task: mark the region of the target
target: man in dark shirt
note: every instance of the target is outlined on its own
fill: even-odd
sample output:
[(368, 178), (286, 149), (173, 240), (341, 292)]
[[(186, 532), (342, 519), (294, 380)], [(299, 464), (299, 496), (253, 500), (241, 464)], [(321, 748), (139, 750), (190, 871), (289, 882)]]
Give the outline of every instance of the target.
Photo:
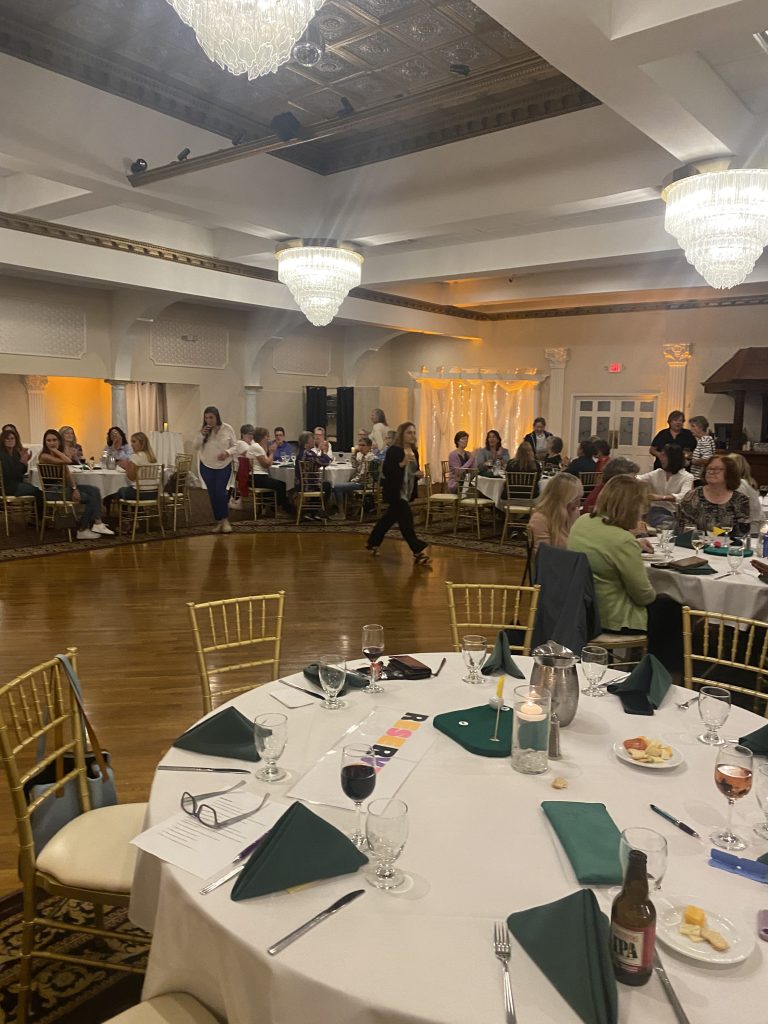
[(582, 473), (593, 473), (597, 472), (597, 467), (595, 459), (596, 449), (592, 441), (587, 440), (580, 443), (578, 448), (577, 457), (570, 462), (564, 471), (577, 477)]
[(683, 428), (684, 418), (684, 412), (675, 409), (667, 416), (668, 427), (658, 432), (651, 442), (649, 452), (655, 459), (653, 469), (661, 468), (659, 457), (666, 444), (677, 445), (682, 448), (686, 465), (690, 462), (691, 455), (696, 446), (696, 440), (690, 430)]

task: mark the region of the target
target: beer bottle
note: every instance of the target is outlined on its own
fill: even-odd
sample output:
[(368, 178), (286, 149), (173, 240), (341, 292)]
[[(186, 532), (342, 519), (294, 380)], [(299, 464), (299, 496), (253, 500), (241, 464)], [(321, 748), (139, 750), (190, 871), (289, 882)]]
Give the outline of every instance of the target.
[(624, 984), (638, 986), (646, 984), (652, 973), (655, 941), (656, 911), (649, 898), (646, 855), (640, 850), (631, 850), (622, 890), (613, 902), (611, 916), (611, 949), (614, 971), (617, 980)]

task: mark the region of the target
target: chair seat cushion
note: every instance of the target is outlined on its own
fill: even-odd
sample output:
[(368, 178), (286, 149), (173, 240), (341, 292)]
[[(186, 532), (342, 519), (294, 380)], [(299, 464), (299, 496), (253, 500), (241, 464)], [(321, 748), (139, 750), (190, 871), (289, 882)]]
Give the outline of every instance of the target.
[(218, 1024), (217, 1019), (192, 997), (181, 993), (174, 993), (156, 997), (132, 1007), (110, 1019), (104, 1024)]
[(503, 509), (507, 512), (528, 513), (532, 512), (532, 509), (530, 505), (524, 505), (506, 504)]
[(125, 894), (130, 892), (136, 859), (137, 849), (129, 842), (142, 831), (147, 807), (146, 803), (134, 803), (97, 808), (81, 815), (66, 824), (44, 847), (37, 859), (37, 869), (61, 883), (73, 887)]
[(464, 506), (472, 506), (485, 507), (495, 505), (495, 503), (492, 499), (486, 498), (462, 498), (460, 503)]
[(431, 502), (442, 502), (449, 503), (456, 502), (458, 498), (457, 494), (440, 493), (431, 495), (427, 500)]
[(603, 633), (589, 641), (591, 644), (604, 645), (609, 645), (622, 647), (647, 644), (647, 635), (643, 633), (629, 633), (625, 634), (607, 633)]

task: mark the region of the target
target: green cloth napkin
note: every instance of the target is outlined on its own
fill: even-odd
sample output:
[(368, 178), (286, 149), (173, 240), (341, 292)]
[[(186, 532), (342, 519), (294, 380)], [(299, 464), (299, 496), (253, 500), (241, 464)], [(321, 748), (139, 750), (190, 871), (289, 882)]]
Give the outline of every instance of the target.
[(621, 700), (625, 713), (639, 715), (654, 715), (654, 709), (659, 708), (671, 684), (671, 676), (662, 663), (652, 654), (646, 654), (625, 680), (607, 686), (607, 691), (618, 696)]
[[(702, 550), (708, 554), (718, 556), (727, 556), (728, 550), (728, 546), (718, 548), (708, 545)], [(742, 553), (742, 557), (753, 557), (754, 551), (749, 547), (743, 549)]]
[(231, 900), (240, 901), (280, 891), (310, 882), (355, 872), (369, 861), (344, 834), (300, 803), (294, 803), (280, 818), (252, 854), (238, 877), (231, 894)]
[(235, 708), (229, 707), (194, 726), (174, 741), (173, 746), (179, 748), (207, 755), (258, 762), (260, 758), (255, 747), (253, 722)]
[(602, 803), (564, 801), (543, 801), (541, 805), (556, 833), (573, 867), (578, 881), (583, 885), (609, 885), (622, 883), (623, 879), (619, 857), (620, 832)]
[(750, 749), (754, 754), (768, 754), (768, 724), (740, 738), (739, 742)]
[(513, 712), (509, 710), (500, 712), (499, 721), (498, 742), (492, 742), (496, 721), (496, 710), (487, 704), (445, 713), (435, 716), (433, 720), (434, 727), (446, 735), (471, 753), (486, 757), (510, 757)]
[(518, 679), (525, 679), (524, 674), (515, 663), (510, 652), (509, 641), (505, 631), (499, 630), (493, 651), (481, 669), (482, 675), (490, 675), (503, 673)]
[(617, 988), (610, 955), (610, 929), (608, 918), (600, 911), (593, 891), (581, 890), (552, 903), (511, 914), (506, 921), (510, 932), (559, 993), (586, 1024), (616, 1024), (618, 1017)]
[[(346, 693), (349, 687), (356, 688), (361, 688), (366, 686), (370, 683), (368, 677), (351, 671), (347, 671), (344, 685), (339, 693), (342, 694)], [(316, 686), (321, 687), (319, 676), (318, 663), (309, 663), (303, 670), (304, 677), (316, 685)]]
[(692, 530), (690, 529), (677, 535), (675, 539), (675, 546), (688, 549), (693, 550), (692, 539)]

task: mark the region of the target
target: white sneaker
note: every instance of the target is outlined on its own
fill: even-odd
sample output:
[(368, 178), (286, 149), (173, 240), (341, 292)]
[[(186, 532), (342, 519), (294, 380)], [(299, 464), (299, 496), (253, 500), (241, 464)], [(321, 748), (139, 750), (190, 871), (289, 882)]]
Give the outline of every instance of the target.
[(233, 528), (229, 521), (223, 521), (221, 525), (221, 532), (227, 534), (233, 532)]
[(114, 536), (114, 531), (111, 530), (104, 522), (92, 525), (91, 529), (94, 533), (102, 535), (110, 536)]
[(78, 530), (76, 536), (77, 540), (85, 540), (98, 539), (100, 538), (100, 534), (90, 529), (86, 529), (84, 530)]

